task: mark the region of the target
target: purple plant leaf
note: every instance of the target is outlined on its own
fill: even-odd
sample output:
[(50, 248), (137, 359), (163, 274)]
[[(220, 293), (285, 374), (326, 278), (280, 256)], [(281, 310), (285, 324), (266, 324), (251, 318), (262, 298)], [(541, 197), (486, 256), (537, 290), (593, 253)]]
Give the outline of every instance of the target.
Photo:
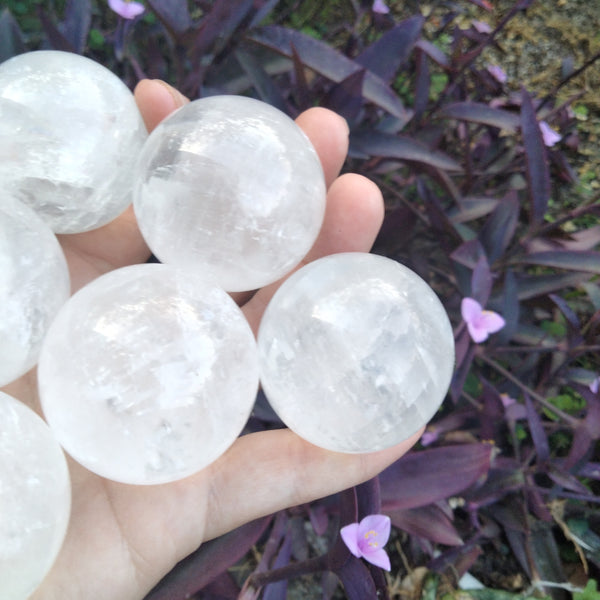
[(550, 458), (550, 450), (547, 436), (543, 426), (541, 418), (528, 394), (524, 393), (524, 397), (530, 433), (532, 438), (539, 462), (545, 463)]
[(488, 262), (486, 257), (483, 254), (478, 260), (473, 270), (471, 282), (471, 297), (478, 301), (484, 307), (488, 302), (492, 287), (492, 276)]
[(327, 530), (329, 522), (329, 516), (326, 507), (321, 504), (311, 504), (309, 508), (309, 517), (314, 531), (316, 535), (321, 536), (325, 534)]
[(65, 37), (70, 43), (77, 53), (83, 53), (85, 48), (90, 28), (92, 7), (91, 0), (68, 0), (65, 10), (65, 17), (60, 28)]
[(356, 485), (357, 508), (357, 517), (359, 521), (368, 515), (377, 514), (381, 511), (381, 504), (380, 485), (378, 477), (375, 477), (371, 479), (357, 486)]
[(178, 39), (192, 27), (192, 22), (188, 8), (188, 4), (186, 0), (170, 0), (168, 3), (161, 0), (148, 0), (148, 4), (152, 10), (167, 29), (173, 38)]
[(342, 81), (333, 86), (329, 93), (325, 97), (322, 104), (326, 107), (344, 117), (348, 123), (352, 125), (357, 119), (361, 111), (363, 104), (363, 90), (366, 71), (364, 69), (354, 72)]
[(466, 343), (467, 350), (459, 364), (457, 361), (457, 367), (452, 379), (450, 387), (450, 392), (452, 399), (456, 402), (461, 397), (465, 382), (471, 367), (475, 353), (476, 347), (475, 345), (470, 343), (470, 337), (466, 327), (462, 330), (461, 337), (457, 340), (456, 345), (457, 349)]
[(344, 588), (347, 600), (378, 600), (377, 588), (369, 570), (365, 563), (358, 558), (349, 554), (349, 558), (339, 567), (333, 570), (340, 580)]
[(249, 53), (244, 52), (241, 50), (236, 50), (234, 54), (237, 61), (251, 81), (261, 100), (277, 108), (283, 112), (289, 114), (288, 107), (281, 92), (273, 80), (267, 73), (257, 59)]
[(417, 508), (401, 509), (395, 509), (386, 511), (394, 526), (413, 535), (423, 537), (433, 542), (450, 546), (457, 546), (464, 543), (448, 517), (437, 505), (433, 504)]
[(53, 50), (58, 50), (68, 52), (75, 52), (75, 49), (69, 40), (64, 35), (54, 23), (43, 8), (38, 7), (38, 15), (47, 38)]
[(550, 294), (548, 293), (559, 291), (569, 287), (576, 287), (588, 279), (590, 275), (583, 273), (568, 273), (564, 274), (537, 276), (522, 276), (517, 279), (518, 296), (519, 300), (527, 300), (535, 297)]
[(481, 242), (477, 239), (473, 239), (462, 243), (459, 247), (454, 250), (450, 256), (451, 259), (460, 264), (466, 267), (470, 270), (474, 270), (481, 259), (486, 257), (485, 251)]
[[(358, 521), (356, 489), (355, 487), (342, 491), (339, 495), (339, 528)], [(328, 568), (335, 572), (343, 566), (352, 555), (338, 532), (338, 534), (332, 546), (328, 553), (327, 560)]]
[(488, 473), (492, 458), (492, 447), (488, 444), (466, 444), (453, 446), (436, 448), (409, 453), (382, 472), (380, 476), (382, 507), (386, 510), (411, 508), (428, 505), (463, 491)]
[[(263, 592), (262, 600), (283, 600), (287, 599), (288, 582), (287, 578), (282, 580), (266, 585)], [(273, 569), (277, 569), (286, 566), (290, 561), (292, 550), (292, 538), (291, 529), (289, 529), (286, 535), (274, 561), (271, 567)]]
[(420, 35), (425, 19), (419, 15), (401, 22), (383, 34), (380, 38), (365, 49), (361, 54), (356, 57), (355, 61), (388, 83), (390, 83), (400, 67), (408, 58), (414, 46)]
[(249, 25), (249, 29), (252, 29), (259, 25), (271, 12), (277, 5), (280, 0), (257, 0), (254, 4), (259, 7), (252, 19)]
[(589, 489), (584, 485), (574, 476), (567, 472), (562, 471), (556, 464), (549, 463), (545, 472), (546, 472), (550, 479), (563, 488), (575, 492), (582, 494), (589, 494)]
[(8, 9), (3, 9), (0, 15), (0, 63), (26, 51), (26, 47), (24, 41), (23, 34), (17, 22)]
[(372, 131), (355, 132), (351, 136), (351, 146), (360, 152), (369, 156), (373, 156), (391, 158), (430, 165), (448, 171), (462, 171), (461, 166), (453, 159), (444, 153), (430, 149), (424, 144), (408, 136), (401, 136)]
[(186, 598), (192, 595), (212, 581), (221, 573), (241, 559), (258, 540), (271, 520), (271, 517), (265, 517), (246, 524), (220, 537), (205, 543), (197, 550), (181, 562), (151, 590), (144, 600), (173, 600), (173, 598)]
[[(340, 82), (363, 67), (331, 47), (327, 44), (300, 32), (273, 25), (267, 25), (253, 31), (247, 39), (271, 49), (291, 59), (293, 45), (302, 63), (311, 69), (336, 83)], [(412, 117), (412, 112), (406, 109), (397, 95), (383, 80), (374, 74), (366, 71), (363, 92), (365, 98), (386, 110), (392, 115), (398, 118), (404, 126)]]
[(478, 219), (489, 214), (496, 208), (500, 201), (496, 198), (484, 197), (463, 197), (460, 201), (460, 205), (455, 209), (448, 213), (453, 223), (463, 223)]
[(529, 195), (531, 204), (530, 211), (530, 219), (533, 226), (543, 222), (551, 192), (550, 175), (546, 149), (531, 97), (526, 90), (522, 87), (521, 122), (522, 135), (526, 160), (526, 169), (529, 186)]
[(311, 105), (311, 97), (307, 78), (306, 76), (305, 67), (300, 58), (293, 44), (291, 46), (292, 60), (294, 71), (295, 84), (294, 88), (296, 100), (300, 110), (308, 109)]
[(504, 412), (504, 407), (498, 391), (485, 379), (480, 379), (482, 384), (482, 391), (483, 409), (479, 413), (481, 425), (479, 435), (481, 439), (495, 441), (497, 437), (499, 429), (503, 422)]
[(511, 133), (516, 133), (520, 124), (520, 120), (517, 114), (501, 109), (491, 107), (485, 104), (469, 101), (464, 101), (447, 105), (440, 109), (439, 114), (445, 117), (481, 124), (493, 126)]
[(477, 508), (497, 503), (502, 498), (513, 491), (522, 490), (525, 484), (525, 479), (523, 473), (519, 470), (514, 468), (498, 469), (496, 468), (490, 471), (485, 482), (480, 486), (473, 490), (466, 491), (463, 495), (470, 508)]
[(223, 572), (202, 589), (202, 600), (210, 600), (214, 598), (216, 600), (235, 600), (239, 597), (240, 589), (228, 572)]
[(428, 105), (430, 92), (430, 78), (429, 65), (426, 54), (423, 50), (417, 49), (415, 53), (415, 95), (414, 105), (415, 117), (418, 120), (425, 111)]
[(450, 68), (450, 62), (448, 58), (445, 53), (432, 43), (424, 39), (420, 39), (416, 42), (415, 47), (421, 50), (435, 62), (443, 68), (448, 69)]
[(512, 190), (505, 197), (501, 199), (480, 231), (479, 238), (486, 251), (490, 263), (493, 263), (501, 257), (510, 244), (514, 236), (519, 220), (520, 205), (516, 191)]
[(563, 250), (561, 251), (552, 251), (538, 252), (525, 255), (521, 260), (526, 263), (531, 264), (541, 265), (577, 271), (600, 274), (600, 252), (588, 251), (573, 251)]
[(567, 323), (569, 342), (570, 346), (577, 346), (584, 342), (580, 332), (581, 324), (577, 316), (564, 299), (559, 296), (554, 294), (550, 294), (549, 297), (557, 306), (565, 318)]

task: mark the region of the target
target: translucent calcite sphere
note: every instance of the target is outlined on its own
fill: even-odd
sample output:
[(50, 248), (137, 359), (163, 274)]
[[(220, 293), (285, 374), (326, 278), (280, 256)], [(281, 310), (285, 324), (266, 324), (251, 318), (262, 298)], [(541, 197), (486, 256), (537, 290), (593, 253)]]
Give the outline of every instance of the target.
[(73, 233), (94, 229), (114, 219), (131, 203), (132, 170), (147, 133), (131, 92), (119, 78), (106, 68), (89, 59), (72, 53), (56, 51), (37, 51), (16, 56), (0, 65), (0, 188), (12, 191), (20, 200), (29, 205), (58, 233)]
[(353, 453), (377, 451), (393, 445), (412, 435), (431, 418), (443, 400), (451, 379), (454, 361), (453, 332), (443, 306), (431, 288), (415, 273), (393, 260), (370, 254), (346, 253), (327, 257), (309, 264), (292, 275), (277, 291), (264, 314), (258, 337), (261, 384), (270, 404), (288, 427), (313, 444), (335, 451)]
[(282, 112), (260, 101), (238, 96), (216, 96), (197, 100), (183, 107), (164, 121), (153, 131), (143, 149), (137, 169), (134, 208), (143, 235), (153, 252), (162, 262), (192, 266), (214, 280), (228, 292), (256, 289), (285, 275), (305, 256), (315, 240), (323, 220), (326, 190), (320, 161), (309, 140), (295, 123)]
[(68, 525), (71, 502), (70, 482), (67, 465), (62, 450), (44, 421), (26, 406), (7, 394), (0, 392), (0, 597), (4, 600), (26, 600), (41, 582), (52, 565), (61, 547)]
[(208, 285), (192, 273), (167, 265), (147, 264), (123, 268), (100, 277), (77, 292), (64, 306), (53, 323), (44, 343), (38, 367), (39, 387), (43, 411), (58, 440), (71, 456), (90, 470), (110, 479), (133, 484), (159, 484), (183, 478), (203, 468), (225, 451), (243, 429), (253, 405), (258, 385), (258, 366), (255, 340), (242, 312), (224, 291)]
[(0, 387), (26, 373), (37, 361), (43, 338), (53, 318), (69, 296), (70, 290), (69, 276), (64, 254), (53, 232), (32, 210), (18, 201), (5, 191), (0, 191)]

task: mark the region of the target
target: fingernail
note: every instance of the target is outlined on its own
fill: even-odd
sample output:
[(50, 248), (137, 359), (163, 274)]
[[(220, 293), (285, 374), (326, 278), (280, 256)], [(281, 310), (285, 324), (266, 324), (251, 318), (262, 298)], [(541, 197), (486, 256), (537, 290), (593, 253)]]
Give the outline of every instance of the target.
[(167, 83), (162, 80), (158, 79), (152, 80), (160, 84), (165, 90), (169, 92), (175, 103), (176, 107), (180, 107), (189, 102), (189, 99), (187, 98), (176, 89)]

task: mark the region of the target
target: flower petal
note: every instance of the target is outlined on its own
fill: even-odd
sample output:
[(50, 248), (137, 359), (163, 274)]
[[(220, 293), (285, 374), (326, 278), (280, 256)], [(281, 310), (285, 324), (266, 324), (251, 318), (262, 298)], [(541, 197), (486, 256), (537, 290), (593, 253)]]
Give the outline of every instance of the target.
[(375, 514), (373, 515), (369, 515), (362, 519), (359, 525), (358, 533), (358, 537), (363, 538), (368, 533), (372, 531), (377, 533), (377, 542), (379, 547), (383, 547), (388, 541), (391, 529), (391, 520), (387, 515)]
[(480, 320), (479, 326), (485, 329), (488, 333), (494, 333), (500, 330), (505, 326), (505, 322), (504, 318), (497, 313), (492, 311), (484, 310), (481, 315)]
[(482, 308), (480, 304), (475, 300), (469, 297), (462, 298), (461, 307), (461, 313), (462, 317), (467, 324), (476, 322), (482, 312)]
[(374, 0), (373, 4), (372, 5), (372, 10), (377, 13), (382, 14), (388, 14), (390, 11), (389, 7), (387, 6), (383, 0)]
[(382, 568), (389, 571), (391, 570), (391, 566), (389, 557), (385, 550), (380, 548), (374, 551), (367, 553), (363, 554), (364, 559), (374, 565)]
[(140, 3), (132, 1), (128, 2), (124, 0), (108, 0), (109, 7), (123, 18), (128, 19), (133, 19), (145, 11), (145, 7)]
[(362, 556), (362, 552), (358, 545), (359, 523), (353, 523), (348, 525), (341, 528), (340, 533), (342, 539), (348, 548), (351, 553), (356, 557), (360, 558)]
[(561, 139), (561, 135), (549, 126), (547, 122), (542, 121), (538, 124), (542, 133), (544, 144), (549, 147), (551, 147), (557, 143)]
[(475, 343), (481, 343), (487, 339), (489, 335), (487, 330), (483, 327), (481, 327), (477, 321), (474, 323), (467, 321), (467, 327), (470, 335), (472, 339)]

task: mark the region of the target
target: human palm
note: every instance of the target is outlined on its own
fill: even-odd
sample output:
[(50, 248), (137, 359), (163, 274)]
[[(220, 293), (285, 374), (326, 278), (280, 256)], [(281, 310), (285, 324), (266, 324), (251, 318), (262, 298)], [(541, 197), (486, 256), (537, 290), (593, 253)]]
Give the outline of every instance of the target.
[[(78, 600), (82, 598), (139, 600), (180, 560), (193, 551), (205, 540), (211, 539), (255, 518), (328, 495), (371, 478), (407, 451), (421, 432), (395, 447), (371, 454), (353, 455), (335, 453), (313, 446), (287, 429), (250, 434), (239, 438), (223, 456), (202, 471), (181, 481), (155, 486), (132, 486), (111, 481), (95, 475), (68, 458), (72, 487), (72, 512), (65, 542), (53, 568), (33, 597), (37, 600)], [(347, 127), (343, 119), (324, 109), (314, 108), (300, 115), (297, 122), (311, 140), (321, 159), (328, 188), (326, 216), (320, 235), (305, 261), (344, 251), (369, 251), (381, 224), (383, 211), (381, 194), (375, 185), (357, 174), (338, 175), (346, 155), (348, 142)], [(146, 261), (150, 253), (138, 229), (131, 208), (113, 222), (95, 231), (60, 237), (70, 270), (74, 291), (104, 273), (117, 268)], [(168, 114), (187, 101), (163, 82), (143, 81), (137, 87), (135, 96), (147, 126), (150, 131)], [(275, 282), (252, 295), (235, 295), (254, 331), (258, 328), (263, 311), (279, 284)], [(3, 389), (39, 411), (35, 370)]]

